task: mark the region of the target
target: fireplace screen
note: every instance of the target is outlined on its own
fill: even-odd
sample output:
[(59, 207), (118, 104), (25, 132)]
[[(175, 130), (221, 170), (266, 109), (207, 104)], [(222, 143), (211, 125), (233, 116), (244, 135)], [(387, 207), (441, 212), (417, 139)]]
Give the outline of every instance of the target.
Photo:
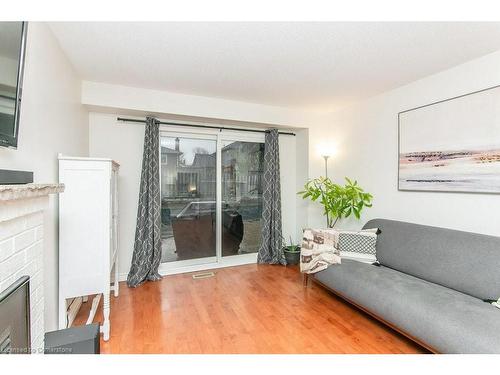
[(31, 352), (30, 343), (30, 304), (29, 299), (30, 295), (29, 288), (29, 276), (24, 276), (20, 278), (4, 291), (0, 293), (0, 354), (18, 354)]

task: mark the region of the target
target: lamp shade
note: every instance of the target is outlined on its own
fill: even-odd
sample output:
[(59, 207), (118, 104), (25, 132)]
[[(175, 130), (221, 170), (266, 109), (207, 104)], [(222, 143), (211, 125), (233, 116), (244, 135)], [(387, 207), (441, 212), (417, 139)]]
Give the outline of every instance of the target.
[(325, 157), (331, 157), (335, 155), (337, 150), (335, 146), (329, 143), (323, 143), (325, 144), (320, 144), (317, 146), (317, 150), (320, 156)]

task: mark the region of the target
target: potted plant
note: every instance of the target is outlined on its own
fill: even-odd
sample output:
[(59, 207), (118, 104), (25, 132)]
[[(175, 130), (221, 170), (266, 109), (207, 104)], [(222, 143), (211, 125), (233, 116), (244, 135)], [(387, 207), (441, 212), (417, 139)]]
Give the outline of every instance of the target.
[(287, 266), (288, 265), (295, 265), (299, 263), (300, 259), (300, 246), (298, 245), (293, 244), (292, 238), (290, 236), (290, 245), (286, 245), (286, 243), (284, 243), (283, 248), (284, 253)]
[(309, 181), (304, 185), (304, 190), (299, 192), (303, 199), (309, 199), (315, 202), (317, 201), (323, 205), (328, 227), (333, 228), (339, 219), (348, 217), (354, 215), (358, 220), (364, 207), (372, 207), (372, 195), (364, 191), (357, 183), (358, 182), (345, 177), (346, 185), (342, 186), (333, 182), (328, 178), (324, 177), (320, 177)]

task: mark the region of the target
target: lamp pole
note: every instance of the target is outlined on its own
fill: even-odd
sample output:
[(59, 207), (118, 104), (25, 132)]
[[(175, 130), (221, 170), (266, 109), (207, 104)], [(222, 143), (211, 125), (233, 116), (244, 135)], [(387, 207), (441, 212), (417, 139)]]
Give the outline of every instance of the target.
[(328, 163), (329, 155), (323, 155), (323, 157), (325, 161), (325, 177), (328, 178)]

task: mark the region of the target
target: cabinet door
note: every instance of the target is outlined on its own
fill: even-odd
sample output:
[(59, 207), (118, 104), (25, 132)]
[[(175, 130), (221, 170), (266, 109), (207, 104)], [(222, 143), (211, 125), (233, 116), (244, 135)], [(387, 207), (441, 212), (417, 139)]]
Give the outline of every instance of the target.
[(60, 181), (65, 184), (65, 192), (59, 195), (60, 203), (60, 243), (59, 266), (60, 287), (64, 297), (70, 297), (100, 293), (109, 278), (109, 263), (107, 257), (108, 248), (109, 196), (109, 172), (100, 162), (61, 162)]

